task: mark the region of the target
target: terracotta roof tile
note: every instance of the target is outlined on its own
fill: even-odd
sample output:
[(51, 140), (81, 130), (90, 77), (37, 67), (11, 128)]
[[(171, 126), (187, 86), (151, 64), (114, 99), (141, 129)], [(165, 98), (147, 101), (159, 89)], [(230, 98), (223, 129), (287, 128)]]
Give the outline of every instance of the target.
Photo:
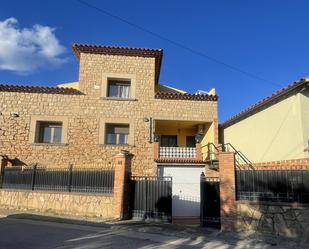
[(40, 86), (12, 85), (4, 84), (0, 84), (0, 92), (11, 92), (30, 93), (37, 93), (54, 94), (73, 95), (82, 95), (82, 92), (72, 88), (50, 87)]
[(199, 94), (180, 93), (164, 92), (156, 92), (155, 97), (157, 99), (161, 99), (180, 100), (185, 100), (204, 101), (216, 101), (218, 100), (218, 96), (217, 95)]
[(78, 59), (80, 58), (80, 54), (83, 53), (99, 54), (114, 55), (130, 56), (145, 57), (151, 57), (155, 58), (156, 63), (155, 67), (156, 75), (156, 83), (158, 83), (159, 79), (161, 64), (162, 63), (163, 51), (162, 49), (137, 48), (124, 47), (118, 46), (104, 46), (100, 45), (80, 44), (76, 44), (76, 43), (72, 45), (72, 48), (76, 55)]
[(241, 112), (230, 118), (221, 124), (220, 125), (222, 128), (227, 127), (246, 117), (250, 115), (254, 112), (268, 104), (271, 103), (284, 95), (285, 95), (295, 90), (299, 89), (299, 90), (303, 88), (305, 86), (309, 86), (309, 79), (307, 78), (303, 78), (275, 92), (271, 95), (261, 100), (247, 108)]

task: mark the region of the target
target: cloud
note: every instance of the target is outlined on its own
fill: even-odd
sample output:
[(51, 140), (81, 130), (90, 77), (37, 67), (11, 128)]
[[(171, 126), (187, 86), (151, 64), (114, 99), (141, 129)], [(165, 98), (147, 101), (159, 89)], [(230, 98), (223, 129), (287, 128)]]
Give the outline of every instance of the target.
[(18, 27), (18, 20), (12, 17), (0, 22), (0, 70), (8, 70), (20, 73), (29, 73), (43, 67), (56, 67), (66, 62), (66, 58), (61, 57), (66, 50), (60, 43), (54, 33), (55, 29), (50, 27), (37, 24), (30, 28), (26, 28), (22, 29)]

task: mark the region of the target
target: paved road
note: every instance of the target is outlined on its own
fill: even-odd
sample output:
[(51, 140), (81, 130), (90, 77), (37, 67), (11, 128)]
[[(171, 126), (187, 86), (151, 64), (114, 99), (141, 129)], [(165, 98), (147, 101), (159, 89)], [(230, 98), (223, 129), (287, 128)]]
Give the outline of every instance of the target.
[(195, 233), (176, 231), (170, 232), (163, 230), (163, 234), (156, 231), (156, 227), (148, 226), (131, 229), (130, 227), (113, 225), (93, 226), (62, 223), (50, 221), (35, 220), (6, 217), (0, 218), (0, 249), (87, 249), (110, 248), (116, 249), (131, 248), (153, 249), (162, 248), (180, 249), (185, 248), (200, 248), (215, 249), (248, 248), (252, 249), (259, 248), (309, 248), (308, 244), (303, 246), (283, 242), (279, 245), (272, 244), (268, 241), (263, 241), (255, 239), (230, 235), (219, 236), (209, 235), (202, 236)]

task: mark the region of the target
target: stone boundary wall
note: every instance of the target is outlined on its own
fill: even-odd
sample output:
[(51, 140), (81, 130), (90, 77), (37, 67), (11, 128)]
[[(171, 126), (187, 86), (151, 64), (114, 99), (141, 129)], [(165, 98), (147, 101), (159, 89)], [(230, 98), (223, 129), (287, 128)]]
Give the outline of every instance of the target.
[(237, 201), (237, 219), (236, 226), (237, 230), (248, 231), (248, 230), (261, 232), (271, 234), (277, 236), (281, 236), (301, 239), (302, 240), (309, 240), (309, 205), (294, 203), (277, 203), (263, 202)]
[(0, 189), (0, 208), (23, 210), (28, 211), (35, 211), (45, 213), (54, 213), (58, 214), (79, 216), (88, 217), (97, 217), (109, 219), (114, 218), (113, 211), (113, 206), (114, 200), (113, 195), (74, 193), (41, 191), (16, 190)]
[[(114, 189), (113, 194), (85, 193), (46, 191), (28, 190), (12, 189), (0, 189), (0, 208), (34, 211), (45, 213), (53, 213), (87, 217), (98, 217), (108, 219), (123, 219), (128, 217), (129, 178), (131, 170), (131, 161), (132, 155), (126, 151), (122, 151), (114, 157), (115, 166)], [(5, 165), (0, 156), (0, 169), (2, 170)]]

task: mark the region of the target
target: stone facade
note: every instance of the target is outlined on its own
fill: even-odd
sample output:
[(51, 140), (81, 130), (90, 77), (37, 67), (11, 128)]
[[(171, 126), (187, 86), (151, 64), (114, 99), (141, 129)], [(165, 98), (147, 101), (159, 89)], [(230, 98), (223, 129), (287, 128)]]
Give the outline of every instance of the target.
[(86, 217), (91, 217), (114, 218), (113, 209), (113, 196), (88, 194), (68, 193), (59, 192), (39, 191), (8, 190), (2, 189), (0, 191), (0, 204), (1, 208), (34, 211), (49, 213), (54, 213), (66, 215), (72, 215)]
[[(155, 58), (145, 57), (80, 53), (80, 62), (79, 84), (82, 95), (73, 95), (38, 93), (8, 92), (0, 92), (0, 155), (8, 156), (14, 163), (27, 165), (34, 163), (49, 167), (67, 167), (71, 164), (75, 166), (86, 167), (106, 167), (113, 164), (113, 157), (123, 148), (133, 154), (131, 171), (133, 175), (156, 175), (156, 170), (154, 159), (154, 147), (150, 140), (150, 122), (144, 122), (145, 117), (156, 119), (192, 121), (217, 122), (217, 101), (199, 101), (180, 99), (155, 99)], [(30, 139), (31, 127), (31, 120), (35, 116), (48, 117), (52, 116), (63, 117), (67, 119), (67, 143), (55, 145), (32, 143)], [(100, 130), (103, 122), (116, 119), (126, 120), (134, 127), (132, 145), (109, 145), (100, 143)], [(133, 75), (135, 88), (134, 99), (124, 100), (107, 99), (102, 96), (104, 77), (109, 74), (126, 75)], [(218, 129), (214, 127), (214, 132)]]
[(294, 204), (280, 203), (282, 204), (270, 203), (256, 203), (252, 202), (238, 201), (237, 204), (237, 229), (248, 231), (249, 230), (253, 230), (278, 236), (295, 237), (305, 240), (309, 239), (309, 205)]

